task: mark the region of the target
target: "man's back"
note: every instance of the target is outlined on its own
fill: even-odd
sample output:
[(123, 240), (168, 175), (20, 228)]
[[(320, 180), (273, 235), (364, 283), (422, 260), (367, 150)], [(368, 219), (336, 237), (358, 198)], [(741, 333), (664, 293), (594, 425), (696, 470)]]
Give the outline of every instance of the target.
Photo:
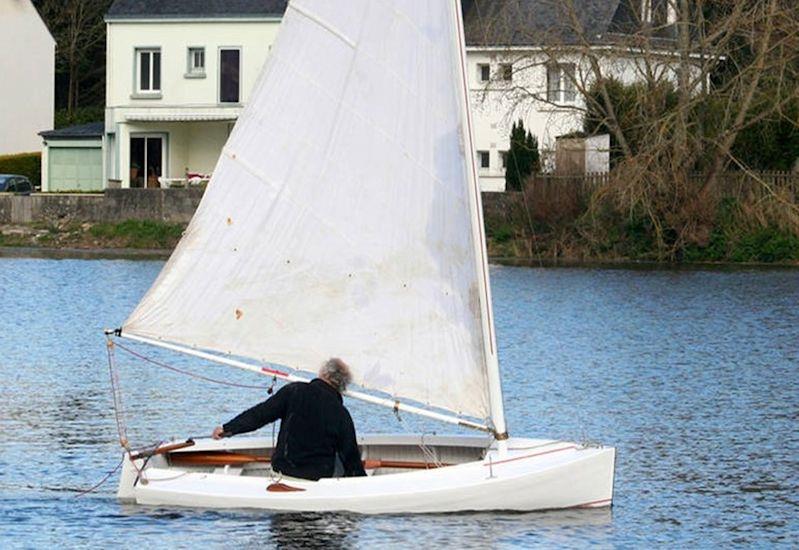
[(352, 420), (338, 391), (323, 380), (315, 379), (309, 383), (293, 383), (284, 387), (268, 400), (244, 412), (223, 426), (224, 431), (233, 435), (252, 431), (281, 418), (280, 431), (272, 459), (272, 465), (275, 470), (290, 476), (311, 479), (333, 476), (337, 454), (343, 464), (345, 476), (364, 475)]

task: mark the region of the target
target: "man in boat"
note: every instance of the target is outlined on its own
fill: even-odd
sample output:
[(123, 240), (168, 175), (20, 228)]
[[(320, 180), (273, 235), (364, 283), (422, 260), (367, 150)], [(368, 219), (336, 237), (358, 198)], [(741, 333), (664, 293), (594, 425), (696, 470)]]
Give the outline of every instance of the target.
[(341, 474), (346, 477), (365, 476), (353, 422), (349, 413), (343, 404), (342, 394), (351, 380), (350, 368), (340, 359), (333, 358), (322, 364), (317, 378), (308, 383), (298, 382), (289, 384), (280, 389), (274, 396), (242, 413), (227, 423), (214, 429), (212, 437), (216, 439), (254, 431), (279, 419), (281, 423), (277, 443), (273, 453), (271, 463), (274, 470), (287, 476), (315, 480)]

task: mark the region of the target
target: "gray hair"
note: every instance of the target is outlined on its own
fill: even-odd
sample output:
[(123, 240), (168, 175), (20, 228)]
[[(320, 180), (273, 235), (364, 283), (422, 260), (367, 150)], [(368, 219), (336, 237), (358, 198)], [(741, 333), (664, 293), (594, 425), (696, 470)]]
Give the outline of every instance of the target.
[(319, 377), (327, 382), (337, 389), (341, 393), (345, 392), (347, 385), (351, 382), (352, 376), (349, 367), (345, 362), (338, 358), (331, 358), (323, 364), (319, 371)]

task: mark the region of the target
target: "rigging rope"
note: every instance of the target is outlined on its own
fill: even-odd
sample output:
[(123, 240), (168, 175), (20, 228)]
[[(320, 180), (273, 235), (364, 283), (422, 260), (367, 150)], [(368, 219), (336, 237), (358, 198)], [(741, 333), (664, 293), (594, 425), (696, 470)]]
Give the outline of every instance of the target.
[(111, 386), (114, 411), (120, 444), (129, 453), (130, 451), (127, 437), (126, 426), (124, 420), (124, 413), (118, 376), (115, 359), (115, 343), (109, 338), (107, 341), (107, 348), (109, 372)]
[(103, 477), (101, 481), (96, 484), (88, 489), (80, 490), (73, 498), (79, 498), (84, 496), (95, 491), (108, 481), (109, 478), (120, 469), (125, 459), (125, 455), (124, 452), (122, 458), (119, 462), (115, 468), (110, 471)]
[(261, 385), (252, 385), (236, 383), (212, 378), (174, 367), (150, 358), (135, 351), (115, 341), (114, 345), (131, 355), (146, 362), (159, 367), (181, 374), (194, 378), (213, 383), (226, 386), (249, 389), (256, 389), (260, 390), (269, 389)]

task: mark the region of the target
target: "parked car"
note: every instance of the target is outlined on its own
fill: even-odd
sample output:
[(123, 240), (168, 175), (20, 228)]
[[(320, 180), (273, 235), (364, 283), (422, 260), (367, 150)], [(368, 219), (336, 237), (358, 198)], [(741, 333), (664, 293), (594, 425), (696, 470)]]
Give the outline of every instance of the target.
[(19, 194), (28, 195), (33, 191), (33, 186), (28, 178), (24, 176), (12, 174), (0, 174), (0, 192), (11, 192)]

